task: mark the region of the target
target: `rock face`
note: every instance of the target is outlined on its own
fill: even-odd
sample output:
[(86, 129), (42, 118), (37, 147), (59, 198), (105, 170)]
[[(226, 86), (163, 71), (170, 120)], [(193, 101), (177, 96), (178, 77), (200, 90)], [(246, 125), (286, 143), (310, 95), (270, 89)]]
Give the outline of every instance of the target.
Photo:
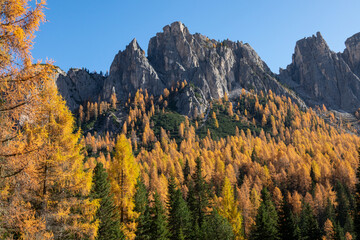
[(86, 70), (82, 69), (71, 69), (66, 73), (60, 70), (57, 76), (56, 83), (59, 91), (62, 96), (66, 101), (67, 105), (71, 111), (76, 110), (79, 106), (87, 101), (93, 102), (97, 101), (100, 96), (104, 83), (105, 77), (99, 74), (94, 73), (90, 73)]
[(177, 109), (177, 110), (180, 114), (185, 115), (192, 117), (196, 116), (196, 114), (204, 113), (207, 109), (209, 105), (208, 101), (207, 101), (205, 96), (202, 91), (198, 88), (195, 88), (195, 89), (191, 86), (187, 85), (184, 89), (183, 88), (175, 101), (176, 101), (175, 105)]
[(289, 95), (289, 93), (276, 80), (274, 75), (267, 66), (250, 46), (241, 42), (232, 42), (228, 40), (221, 42), (211, 40), (200, 34), (190, 34), (188, 29), (180, 22), (175, 22), (170, 25), (164, 27), (163, 32), (159, 33), (149, 41), (148, 56), (149, 61), (167, 87), (171, 86), (177, 82), (185, 80), (200, 88), (205, 95), (207, 99), (223, 97), (225, 92), (229, 93), (234, 90), (241, 88), (254, 89), (256, 92), (261, 90), (265, 91), (272, 89), (275, 93)]
[[(325, 104), (328, 108), (352, 113), (360, 107), (360, 33), (356, 34), (345, 41), (346, 47), (343, 53), (333, 53), (319, 32), (314, 36), (300, 40), (296, 44), (295, 51), (291, 64), (276, 76), (261, 59), (250, 45), (245, 43), (226, 40), (219, 42), (197, 33), (193, 34), (180, 22), (175, 22), (164, 27), (162, 32), (156, 34), (149, 42), (147, 57), (135, 39), (125, 49), (116, 55), (111, 65), (108, 77), (73, 68), (67, 73), (58, 73), (57, 84), (70, 109), (74, 110), (85, 101), (97, 101), (99, 97), (107, 102), (114, 90), (119, 100), (126, 100), (129, 94), (133, 95), (140, 88), (155, 96), (162, 94), (165, 87), (169, 89), (178, 82), (185, 80), (194, 87), (186, 88), (181, 94), (175, 105), (180, 113), (190, 116), (197, 110), (199, 114), (205, 111), (210, 99), (223, 97), (226, 92), (230, 97), (237, 97), (242, 88), (256, 92), (272, 90), (275, 94), (288, 96), (301, 106), (305, 106), (303, 99), (309, 107)], [(283, 86), (289, 87), (292, 91)]]
[(353, 72), (354, 73), (359, 77), (360, 75), (360, 33), (357, 33), (345, 41), (346, 49), (345, 49), (343, 54), (342, 55), (344, 59), (347, 63)]
[[(150, 94), (157, 95), (161, 94), (164, 88), (169, 88), (178, 82), (185, 80), (200, 89), (206, 100), (223, 97), (225, 92), (230, 93), (243, 88), (256, 90), (255, 92), (271, 90), (277, 94), (289, 96), (296, 99), (289, 91), (279, 84), (274, 75), (267, 66), (250, 46), (241, 42), (232, 42), (228, 40), (221, 42), (211, 40), (200, 34), (190, 34), (189, 30), (180, 22), (176, 22), (164, 27), (163, 32), (159, 33), (149, 41), (148, 58), (139, 46), (135, 39), (128, 45), (124, 51), (120, 51), (115, 57), (110, 69), (109, 77), (105, 81), (102, 97), (108, 100), (114, 88), (118, 99), (126, 99), (129, 93), (133, 95), (139, 88), (146, 89)], [(180, 112), (191, 112), (194, 110), (180, 109)], [(203, 107), (199, 107), (199, 113), (204, 112)]]
[(144, 51), (140, 47), (135, 39), (134, 38), (124, 51), (120, 51), (115, 57), (111, 65), (109, 76), (105, 81), (102, 94), (104, 99), (109, 99), (114, 88), (117, 95), (118, 99), (126, 99), (129, 94), (134, 94), (137, 90), (141, 88), (148, 91), (149, 94), (158, 95), (162, 93), (164, 88), (164, 85), (159, 78), (157, 73), (149, 63)]
[(296, 43), (295, 52), (292, 58), (292, 62), (285, 70), (281, 70), (278, 77), (280, 81), (288, 86), (296, 92), (309, 106), (324, 105), (331, 109), (349, 112), (353, 112), (360, 107), (360, 80), (356, 73), (360, 67), (360, 54), (359, 35), (355, 35), (346, 41), (346, 47), (344, 54), (337, 54), (331, 51), (319, 32), (314, 36), (300, 40)]

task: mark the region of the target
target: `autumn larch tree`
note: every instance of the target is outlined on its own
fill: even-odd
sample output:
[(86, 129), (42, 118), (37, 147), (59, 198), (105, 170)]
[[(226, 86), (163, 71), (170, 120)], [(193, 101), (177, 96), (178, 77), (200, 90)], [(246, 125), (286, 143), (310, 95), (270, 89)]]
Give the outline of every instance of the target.
[(87, 238), (94, 239), (97, 234), (98, 222), (94, 218), (98, 205), (97, 200), (91, 200), (88, 196), (90, 192), (92, 183), (92, 173), (84, 169), (83, 163), (84, 156), (80, 153), (83, 146), (79, 143), (80, 131), (74, 133), (74, 120), (70, 111), (65, 104), (58, 92), (54, 83), (45, 87), (42, 94), (43, 100), (41, 107), (41, 115), (32, 125), (44, 126), (42, 131), (45, 131), (45, 136), (40, 139), (42, 142), (42, 148), (37, 151), (37, 158), (33, 165), (34, 183), (32, 189), (29, 191), (32, 202), (39, 218), (43, 220), (47, 229), (51, 230), (55, 239), (60, 239)]
[[(26, 172), (31, 163), (36, 151), (40, 146), (38, 141), (31, 141), (31, 135), (23, 133), (27, 129), (28, 133), (34, 130), (29, 128), (26, 123), (34, 119), (39, 115), (36, 114), (40, 101), (40, 85), (50, 80), (49, 76), (52, 66), (48, 65), (33, 64), (30, 51), (33, 45), (34, 33), (38, 28), (40, 23), (44, 21), (44, 17), (43, 10), (45, 5), (45, 1), (41, 1), (37, 4), (33, 4), (34, 8), (30, 8), (30, 1), (16, 0), (12, 1), (0, 1), (0, 93), (0, 184), (0, 188), (3, 194), (0, 203), (3, 210), (0, 217), (0, 226), (2, 226), (0, 232), (0, 238), (4, 234), (10, 236), (14, 233), (19, 236), (25, 237), (21, 231), (42, 231), (44, 225), (33, 219), (34, 212), (23, 209), (28, 203), (18, 198), (17, 193), (25, 192), (29, 185), (23, 183), (29, 181)], [(25, 221), (29, 221), (29, 225), (25, 226)], [(18, 208), (17, 212), (11, 210)]]
[(232, 227), (234, 233), (235, 239), (243, 239), (242, 220), (241, 212), (239, 211), (237, 203), (234, 197), (233, 188), (230, 183), (229, 179), (226, 176), (225, 178), (221, 194), (221, 199), (219, 203), (219, 211), (218, 209), (219, 214), (228, 220)]
[(356, 187), (355, 196), (355, 201), (356, 207), (355, 205), (354, 222), (354, 228), (356, 235), (356, 240), (360, 240), (360, 148), (358, 151), (358, 166), (356, 174), (357, 182), (355, 186)]
[(139, 173), (139, 167), (133, 155), (132, 151), (131, 144), (124, 134), (122, 134), (117, 138), (117, 142), (115, 146), (115, 154), (113, 160), (110, 165), (109, 172), (109, 177), (111, 182), (112, 190), (114, 194), (114, 199), (120, 215), (120, 219), (124, 226), (123, 230), (126, 236), (132, 240), (135, 236), (134, 232), (135, 230), (135, 221), (138, 215), (134, 210), (134, 201), (135, 187)]

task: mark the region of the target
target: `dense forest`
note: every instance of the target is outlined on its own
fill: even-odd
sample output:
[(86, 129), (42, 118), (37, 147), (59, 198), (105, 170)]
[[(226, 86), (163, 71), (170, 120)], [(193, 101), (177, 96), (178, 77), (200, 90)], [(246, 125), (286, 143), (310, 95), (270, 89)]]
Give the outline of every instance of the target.
[[(44, 18), (45, 1), (38, 2), (33, 9), (26, 0), (1, 1), (0, 68), (0, 239), (216, 239), (360, 239), (360, 177), (358, 148), (360, 140), (355, 129), (338, 118), (324, 106), (313, 109), (300, 107), (289, 98), (266, 92), (243, 91), (235, 98), (225, 97), (211, 101), (207, 113), (196, 113), (190, 118), (178, 114), (173, 102), (180, 92), (195, 86), (184, 81), (178, 83), (158, 97), (150, 96), (146, 90), (140, 90), (125, 102), (118, 101), (114, 93), (110, 101), (86, 102), (73, 115), (57, 91), (54, 80), (55, 68), (50, 61), (45, 64), (33, 62), (31, 51), (35, 32)], [(126, 113), (118, 132), (96, 132), (96, 128), (106, 116), (113, 116), (114, 125), (119, 124), (114, 113), (121, 110)]]

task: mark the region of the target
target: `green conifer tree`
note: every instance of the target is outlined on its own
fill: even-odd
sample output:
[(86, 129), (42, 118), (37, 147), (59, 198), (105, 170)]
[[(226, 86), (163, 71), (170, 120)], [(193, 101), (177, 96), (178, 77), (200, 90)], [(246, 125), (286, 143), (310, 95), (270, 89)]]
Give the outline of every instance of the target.
[(193, 226), (198, 226), (200, 230), (205, 219), (206, 210), (209, 206), (210, 192), (207, 184), (202, 174), (202, 167), (200, 158), (197, 158), (196, 163), (196, 169), (192, 177), (192, 182), (189, 183), (189, 189), (187, 201), (189, 205), (189, 208), (192, 214)]
[(96, 213), (96, 219), (100, 221), (97, 239), (100, 240), (113, 240), (124, 239), (124, 235), (121, 230), (121, 226), (120, 219), (119, 215), (113, 200), (113, 195), (111, 192), (111, 188), (110, 183), (108, 179), (108, 175), (105, 170), (102, 163), (97, 163), (97, 164), (93, 171), (93, 184), (91, 194), (90, 196), (94, 199), (100, 199), (100, 206)]
[(262, 201), (257, 214), (255, 222), (255, 225), (251, 234), (251, 239), (256, 240), (261, 240), (265, 239), (270, 240), (275, 240), (280, 239), (278, 217), (276, 209), (273, 203), (269, 191), (264, 187), (261, 193), (261, 197)]
[(151, 235), (151, 239), (164, 240), (168, 240), (169, 238), (169, 234), (168, 227), (166, 219), (166, 213), (162, 203), (160, 199), (160, 197), (157, 192), (155, 192), (153, 201), (152, 206), (150, 209), (151, 220), (150, 227)]
[(190, 175), (190, 168), (188, 159), (186, 159), (185, 165), (183, 169), (184, 183), (185, 184), (187, 184), (188, 180), (188, 176)]
[(174, 177), (170, 177), (168, 184), (168, 201), (167, 203), (169, 215), (168, 219), (170, 234), (170, 239), (175, 240), (187, 239), (190, 235), (191, 227), (191, 215), (188, 207), (186, 202), (183, 198), (181, 191), (177, 187)]
[(340, 225), (340, 227), (344, 229), (344, 234), (347, 232), (353, 234), (354, 228), (353, 220), (351, 216), (351, 208), (352, 210), (351, 203), (351, 199), (352, 201), (350, 194), (348, 194), (348, 189), (342, 184), (338, 181), (336, 184), (336, 188), (337, 204), (338, 202), (337, 209), (337, 221)]
[(289, 204), (286, 198), (284, 198), (279, 215), (280, 232), (281, 238), (283, 240), (300, 240), (300, 232), (299, 227), (297, 223), (297, 218), (293, 213)]
[(235, 239), (235, 237), (233, 233), (233, 230), (231, 225), (226, 218), (222, 217), (217, 211), (216, 209), (213, 209), (211, 215), (207, 215), (203, 224), (202, 231), (202, 239), (226, 240), (231, 240)]
[(151, 221), (150, 217), (149, 208), (148, 192), (146, 188), (146, 187), (141, 178), (138, 178), (136, 186), (136, 191), (134, 196), (134, 200), (135, 204), (134, 211), (139, 213), (140, 214), (136, 221), (137, 226), (135, 234), (136, 234), (135, 240), (147, 240), (151, 239), (150, 231), (151, 225), (150, 227)]
[(317, 221), (309, 204), (305, 203), (302, 210), (300, 214), (300, 218), (299, 225), (301, 233), (301, 239), (306, 240), (320, 240), (322, 235)]

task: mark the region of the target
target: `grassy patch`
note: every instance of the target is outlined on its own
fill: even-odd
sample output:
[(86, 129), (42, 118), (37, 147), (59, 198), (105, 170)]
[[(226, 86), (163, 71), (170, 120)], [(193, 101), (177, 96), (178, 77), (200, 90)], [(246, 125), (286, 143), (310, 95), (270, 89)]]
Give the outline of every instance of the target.
[(173, 138), (179, 138), (178, 132), (180, 123), (185, 121), (185, 117), (175, 112), (167, 112), (163, 113), (161, 112), (157, 112), (151, 119), (151, 120), (154, 124), (153, 130), (156, 136), (159, 137), (161, 128), (163, 128), (167, 132), (169, 131), (171, 136), (168, 137)]
[[(239, 130), (245, 130), (249, 129), (256, 132), (258, 134), (260, 133), (261, 129), (255, 127), (252, 123), (239, 120), (238, 121), (233, 117), (229, 116), (223, 106), (215, 105), (210, 113), (208, 118), (205, 124), (196, 131), (197, 135), (201, 138), (204, 138), (207, 134), (208, 129), (210, 130), (212, 138), (216, 140), (230, 136), (234, 136), (236, 133), (236, 126)], [(218, 129), (215, 125), (215, 120), (211, 116), (214, 111), (217, 113), (216, 116), (219, 125)]]

